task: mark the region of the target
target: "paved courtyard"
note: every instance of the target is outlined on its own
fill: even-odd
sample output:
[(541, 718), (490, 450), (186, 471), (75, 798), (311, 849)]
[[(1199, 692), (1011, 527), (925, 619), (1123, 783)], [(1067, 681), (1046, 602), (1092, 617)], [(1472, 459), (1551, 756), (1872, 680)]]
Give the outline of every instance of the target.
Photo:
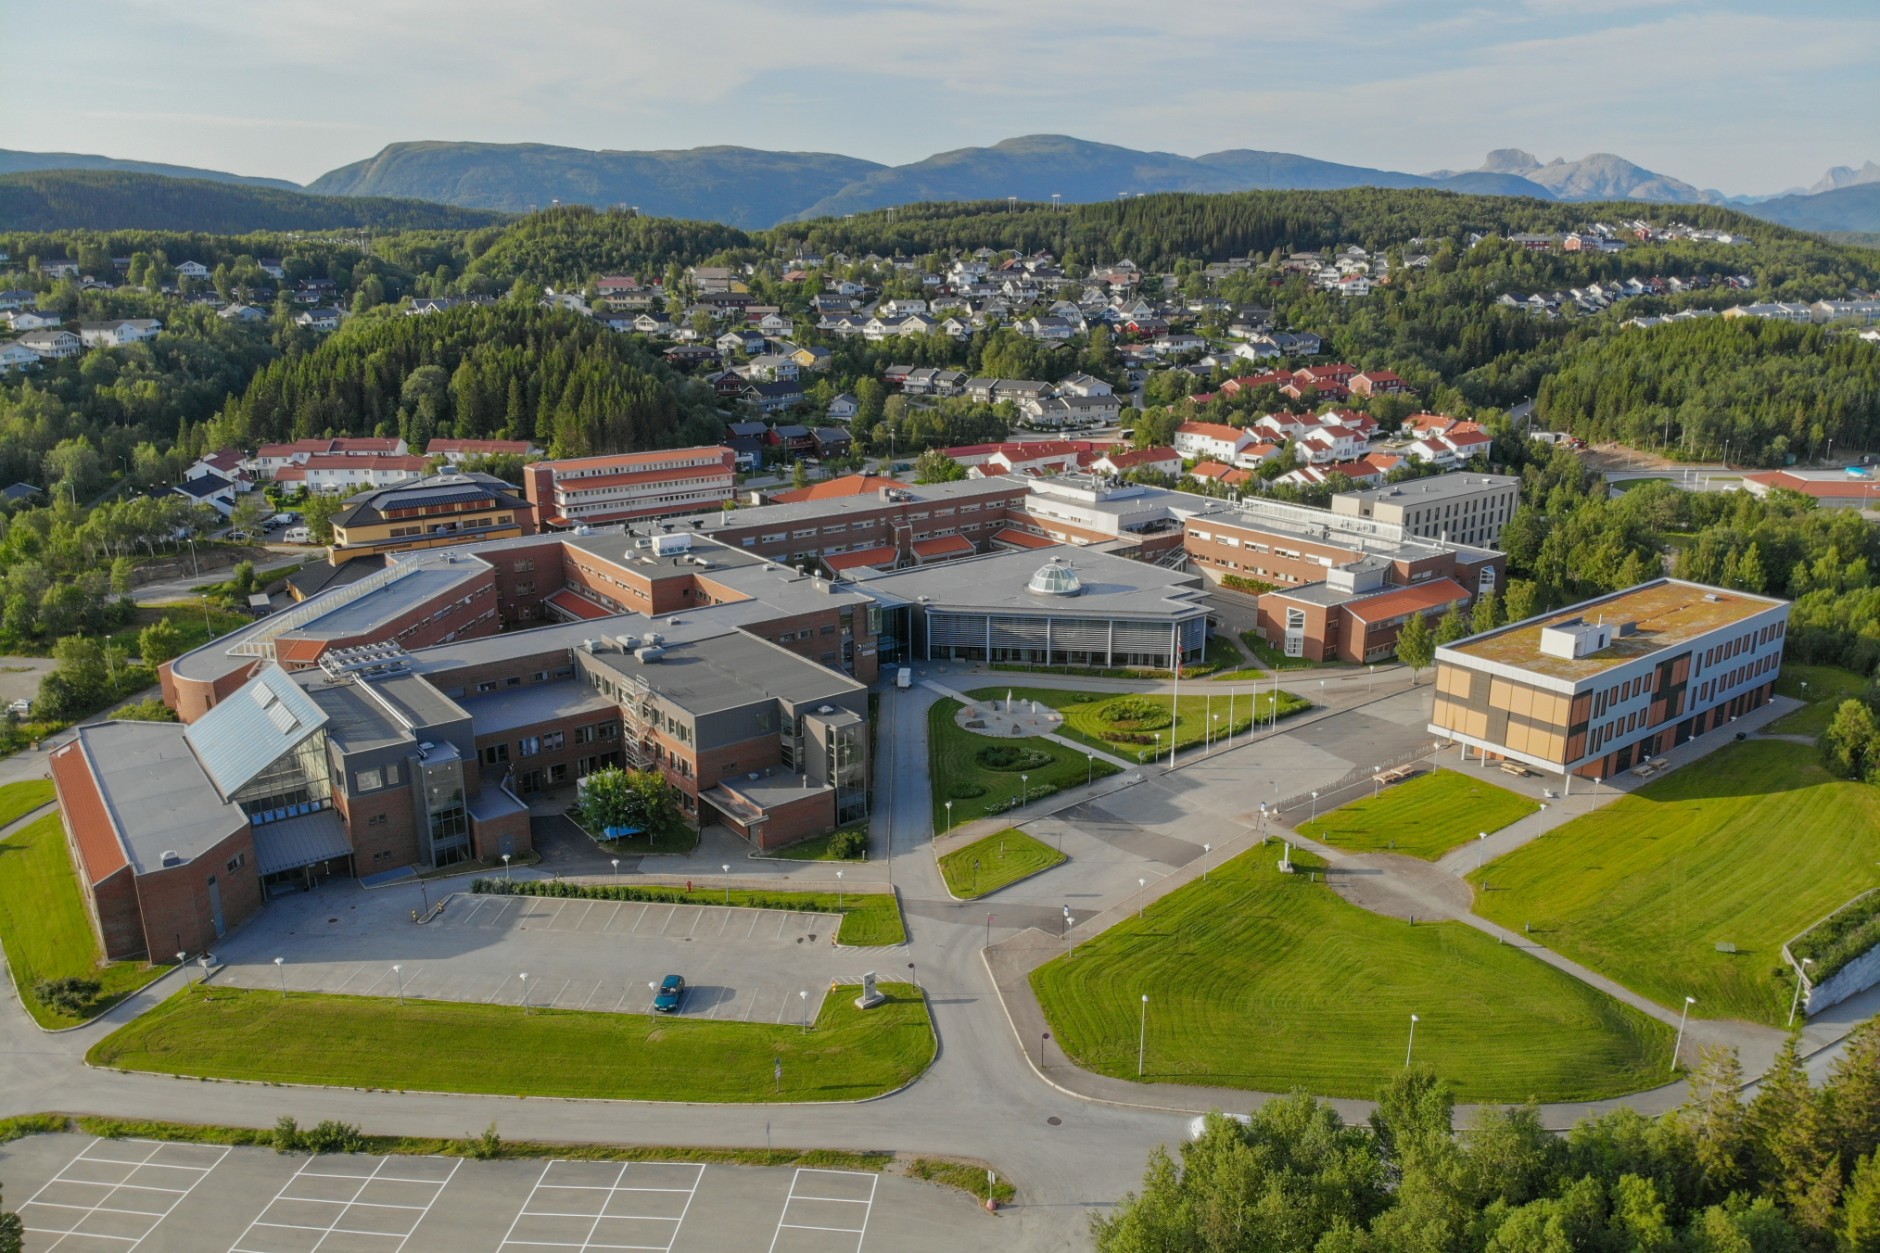
[(26, 1250), (66, 1253), (221, 1253), (527, 1253), (544, 1250), (769, 1250), (773, 1253), (946, 1253), (999, 1246), (1001, 1222), (961, 1193), (901, 1176), (837, 1170), (738, 1167), (718, 1164), (516, 1160), (484, 1162), (453, 1158), (277, 1155), (271, 1150), (39, 1135), (0, 1148), (0, 1173), (26, 1228)]
[(228, 942), (215, 981), (245, 987), (392, 997), (400, 996), (515, 1005), (599, 1011), (650, 1012), (651, 985), (671, 973), (682, 974), (689, 984), (679, 1010), (682, 1015), (741, 1021), (796, 1022), (815, 1012), (831, 982), (854, 982), (881, 962), (875, 951), (838, 949), (831, 944), (838, 919), (829, 914), (693, 905), (453, 893), (433, 922), (413, 924), (402, 888), (363, 891), (346, 882), (277, 901)]

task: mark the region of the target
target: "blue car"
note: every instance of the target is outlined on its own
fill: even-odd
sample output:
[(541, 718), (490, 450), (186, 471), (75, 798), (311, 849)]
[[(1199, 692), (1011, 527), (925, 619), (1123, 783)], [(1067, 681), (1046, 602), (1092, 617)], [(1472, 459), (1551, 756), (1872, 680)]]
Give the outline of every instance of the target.
[(670, 974), (663, 979), (653, 1002), (654, 1012), (672, 1013), (678, 1010), (685, 986), (684, 978), (677, 974)]

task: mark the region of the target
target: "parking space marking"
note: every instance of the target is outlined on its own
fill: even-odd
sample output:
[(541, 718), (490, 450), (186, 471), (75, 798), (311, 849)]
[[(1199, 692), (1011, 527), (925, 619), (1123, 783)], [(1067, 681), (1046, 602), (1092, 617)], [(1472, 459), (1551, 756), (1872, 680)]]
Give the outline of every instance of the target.
[[(453, 1160), (442, 1177), (384, 1174), (390, 1158), (380, 1158), (369, 1174), (311, 1169), (322, 1160), (316, 1154), (297, 1170), (230, 1247), (229, 1253), (287, 1253), (279, 1244), (314, 1253), (335, 1236), (377, 1241), (390, 1253), (399, 1253), (425, 1218), (462, 1164)], [(317, 1183), (295, 1196), (296, 1185), (312, 1180), (339, 1180), (343, 1186), (331, 1190)], [(406, 1199), (401, 1187), (417, 1190), (405, 1200), (364, 1199), (370, 1189), (375, 1199), (386, 1193)], [(343, 1192), (347, 1183), (356, 1184), (347, 1196), (325, 1195), (326, 1191)], [(319, 1233), (309, 1246), (307, 1234), (277, 1235), (273, 1232)], [(326, 1223), (320, 1221), (327, 1209), (337, 1208)], [(444, 1164), (448, 1158), (414, 1159)]]
[[(46, 1249), (56, 1249), (70, 1239), (82, 1242), (104, 1240), (134, 1251), (227, 1155), (229, 1147), (182, 1146), (147, 1140), (113, 1141), (95, 1138), (17, 1210), (26, 1233), (54, 1237)], [(143, 1225), (140, 1235), (116, 1234), (87, 1228), (98, 1215), (111, 1215), (131, 1220), (118, 1226), (127, 1233)], [(181, 1161), (157, 1161), (169, 1149), (172, 1156), (214, 1153), (207, 1166)], [(179, 1172), (171, 1178), (152, 1173), (151, 1182), (132, 1183), (143, 1171)], [(130, 1156), (104, 1156), (93, 1152), (106, 1143)], [(149, 1151), (139, 1158), (131, 1146), (148, 1146)], [(87, 1203), (91, 1190), (105, 1190)], [(154, 1181), (166, 1177), (165, 1185)]]
[[(853, 1234), (857, 1237), (854, 1249), (860, 1253), (880, 1176), (871, 1173), (797, 1168), (770, 1247), (771, 1253), (776, 1253), (785, 1230), (813, 1231), (831, 1234)], [(837, 1209), (829, 1220), (821, 1223), (791, 1222), (791, 1206), (800, 1204), (808, 1211), (818, 1204), (842, 1207), (862, 1206), (858, 1227), (832, 1225), (837, 1221), (848, 1217), (848, 1210)], [(824, 1195), (824, 1191), (840, 1191), (842, 1186), (837, 1180), (866, 1179), (868, 1184), (866, 1197), (849, 1197)], [(819, 1239), (815, 1247), (819, 1249), (846, 1247), (846, 1241)], [(837, 1178), (804, 1180), (805, 1175)], [(820, 1217), (819, 1213), (803, 1213), (801, 1217)], [(817, 1190), (799, 1192), (799, 1186)]]
[(513, 1249), (644, 1250), (669, 1253), (686, 1218), (706, 1167), (698, 1163), (621, 1163), (616, 1170), (611, 1163), (555, 1159), (545, 1167), (497, 1250)]

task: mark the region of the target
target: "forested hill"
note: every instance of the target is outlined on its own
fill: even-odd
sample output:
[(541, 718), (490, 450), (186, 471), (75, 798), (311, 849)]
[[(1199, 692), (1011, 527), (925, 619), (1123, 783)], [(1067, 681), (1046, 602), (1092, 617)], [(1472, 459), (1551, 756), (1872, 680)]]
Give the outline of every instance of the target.
[(717, 442), (723, 435), (711, 389), (678, 375), (636, 338), (619, 335), (574, 312), (506, 301), (494, 306), (464, 307), (420, 318), (387, 311), (354, 319), (311, 352), (276, 359), (258, 372), (241, 397), (231, 400), (207, 433), (206, 446), (241, 446), (336, 432), (403, 436), (415, 448), (437, 436), (530, 438), (560, 456)]
[(272, 231), (366, 228), (375, 230), (468, 229), (503, 221), (503, 214), (421, 201), (363, 197), (330, 197), (264, 187), (118, 171), (48, 170), (0, 175), (0, 230), (42, 231), (72, 229), (109, 230), (171, 230), (231, 234)]

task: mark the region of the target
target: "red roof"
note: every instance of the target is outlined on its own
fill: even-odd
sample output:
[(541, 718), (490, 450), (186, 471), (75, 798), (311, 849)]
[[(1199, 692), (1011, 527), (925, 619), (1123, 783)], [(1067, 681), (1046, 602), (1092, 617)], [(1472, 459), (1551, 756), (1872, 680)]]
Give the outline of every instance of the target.
[(1246, 433), (1243, 429), (1222, 424), (1191, 421), (1185, 421), (1178, 427), (1176, 433), (1199, 436), (1231, 442), (1237, 442)]
[(1872, 502), (1880, 498), (1880, 481), (1857, 478), (1833, 479), (1815, 479), (1801, 478), (1785, 471), (1770, 471), (1743, 475), (1744, 480), (1768, 487), (1795, 491), (1817, 499), (1858, 499)]
[(1046, 537), (1013, 528), (1003, 528), (991, 537), (994, 543), (1001, 543), (1024, 549), (1040, 549), (1058, 546), (1056, 542)]
[(969, 554), (975, 551), (973, 544), (964, 537), (955, 535), (917, 541), (912, 544), (913, 551), (918, 557), (929, 558)]
[(564, 589), (546, 597), (546, 603), (564, 611), (576, 619), (589, 620), (615, 616), (616, 611), (605, 608), (569, 590)]
[(1136, 466), (1162, 464), (1181, 461), (1180, 454), (1171, 448), (1163, 447), (1150, 448), (1123, 452), (1110, 452), (1104, 458), (1121, 470)]
[(84, 874), (89, 882), (95, 885), (128, 864), (124, 848), (92, 771), (86, 753), (75, 739), (51, 753), (50, 765), (58, 797), (64, 812), (64, 821), (74, 838)]
[(841, 571), (863, 567), (892, 567), (898, 562), (899, 552), (893, 545), (885, 545), (838, 554), (823, 557), (824, 564), (833, 571)]
[(903, 487), (897, 479), (866, 474), (851, 474), (801, 488), (775, 494), (770, 497), (771, 503), (791, 503), (871, 495), (876, 495), (882, 487)]
[(1425, 612), (1469, 598), (1467, 591), (1453, 579), (1443, 578), (1350, 602), (1346, 607), (1353, 617), (1369, 624), (1415, 612)]

